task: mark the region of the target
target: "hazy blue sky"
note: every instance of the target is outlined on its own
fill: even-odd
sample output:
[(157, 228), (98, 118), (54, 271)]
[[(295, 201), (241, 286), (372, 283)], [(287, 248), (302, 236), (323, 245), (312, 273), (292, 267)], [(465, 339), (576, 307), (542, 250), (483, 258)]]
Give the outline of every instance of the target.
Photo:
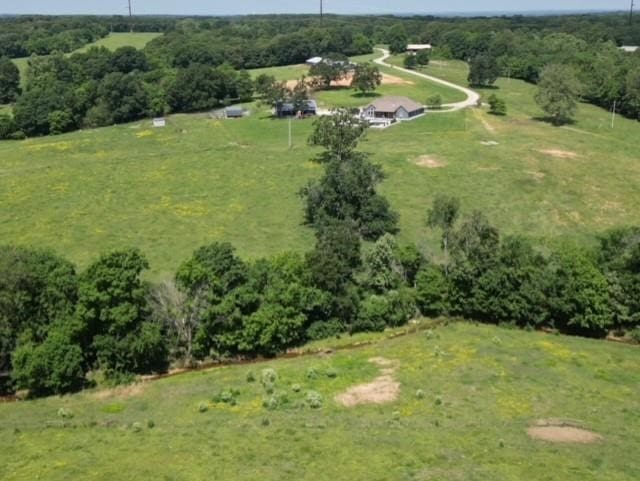
[[(553, 10), (628, 9), (631, 0), (481, 0), (477, 1), (461, 0), (324, 0), (326, 11), (332, 13), (397, 13), (416, 12), (423, 13), (456, 12)], [(299, 13), (314, 12), (318, 10), (319, 0), (234, 0), (230, 1), (216, 0), (132, 0), (134, 4), (134, 12), (141, 14), (192, 14), (213, 15), (247, 13)], [(126, 14), (127, 0), (0, 0), (0, 13), (99, 14)]]

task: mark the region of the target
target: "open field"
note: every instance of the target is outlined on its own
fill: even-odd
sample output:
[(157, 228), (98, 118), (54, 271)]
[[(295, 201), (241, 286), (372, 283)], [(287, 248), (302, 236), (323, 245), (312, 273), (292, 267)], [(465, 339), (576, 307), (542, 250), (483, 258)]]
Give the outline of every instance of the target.
[[(50, 481), (73, 479), (112, 480), (160, 479), (173, 480), (231, 479), (238, 481), (297, 479), (302, 480), (387, 480), (514, 481), (529, 480), (598, 481), (602, 480), (635, 481), (640, 477), (640, 416), (638, 347), (467, 324), (452, 325), (329, 355), (274, 361), (253, 366), (236, 366), (191, 373), (119, 389), (0, 405), (0, 478), (7, 481), (46, 479)], [(577, 427), (588, 431), (583, 443), (561, 443), (533, 439), (532, 425), (562, 425), (551, 432), (573, 434)], [(261, 370), (268, 367), (276, 370), (275, 394), (288, 399), (271, 411), (261, 405), (268, 396), (259, 381)], [(376, 397), (371, 386), (384, 381), (393, 386), (386, 404), (366, 404)], [(218, 393), (237, 390), (236, 405), (212, 401)], [(308, 390), (322, 396), (322, 407), (312, 410), (305, 401)], [(343, 403), (359, 389), (358, 406), (346, 407)], [(56, 414), (61, 407), (73, 416), (65, 421)], [(255, 372), (258, 382), (248, 383), (247, 372)], [(313, 368), (319, 377), (309, 377), (309, 369)]]
[(150, 32), (132, 32), (130, 33), (111, 33), (107, 36), (95, 42), (89, 44), (75, 51), (74, 53), (83, 52), (92, 47), (104, 47), (112, 51), (125, 46), (131, 46), (137, 49), (143, 49), (146, 45), (148, 43), (155, 38), (162, 35), (162, 33)]
[[(296, 193), (308, 180), (320, 174), (320, 167), (308, 161), (315, 153), (305, 145), (312, 126), (311, 120), (293, 122), (294, 149), (287, 149), (287, 122), (269, 119), (263, 110), (238, 121), (213, 121), (202, 115), (171, 116), (168, 129), (150, 130), (150, 121), (21, 142), (0, 142), (0, 227), (4, 241), (51, 247), (84, 267), (101, 252), (118, 247), (137, 246), (147, 254), (152, 264), (151, 279), (167, 278), (197, 246), (216, 240), (228, 240), (237, 246), (241, 255), (254, 258), (288, 249), (307, 250), (312, 246), (312, 232), (302, 225), (302, 204)], [(401, 216), (401, 240), (417, 242), (420, 247), (437, 253), (437, 237), (424, 229), (425, 214), (435, 195), (442, 192), (460, 197), (464, 210), (481, 209), (504, 234), (522, 234), (549, 243), (560, 237), (585, 242), (599, 232), (615, 226), (640, 223), (640, 189), (639, 123), (619, 118), (611, 131), (607, 111), (588, 105), (581, 105), (576, 124), (558, 129), (533, 118), (539, 114), (533, 100), (534, 87), (520, 81), (501, 79), (495, 92), (506, 99), (510, 114), (502, 119), (478, 110), (432, 115), (383, 131), (372, 131), (362, 146), (389, 174), (381, 189)], [(450, 78), (465, 75), (459, 63), (452, 64)], [(439, 74), (449, 72), (448, 64), (441, 64)]]
[[(400, 72), (387, 68), (378, 66), (382, 73), (388, 76), (375, 93), (363, 96), (358, 92), (346, 86), (334, 87), (330, 90), (314, 92), (313, 96), (318, 102), (319, 106), (327, 108), (338, 107), (361, 107), (365, 106), (377, 97), (386, 96), (407, 96), (424, 104), (429, 97), (437, 94), (441, 96), (444, 103), (457, 102), (465, 99), (464, 95), (452, 89)], [(308, 74), (309, 67), (304, 65), (293, 65), (295, 66), (278, 67), (250, 70), (253, 77), (263, 73), (274, 76), (279, 81), (286, 81), (299, 79), (303, 74)], [(380, 56), (377, 52), (373, 54), (354, 57), (350, 59), (356, 63), (369, 62)]]

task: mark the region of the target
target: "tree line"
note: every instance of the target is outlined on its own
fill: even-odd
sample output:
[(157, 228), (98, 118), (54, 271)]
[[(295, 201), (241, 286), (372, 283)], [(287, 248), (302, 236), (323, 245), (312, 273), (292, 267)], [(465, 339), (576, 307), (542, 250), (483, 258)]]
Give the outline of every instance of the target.
[(136, 375), (165, 372), (171, 364), (188, 365), (204, 360), (276, 355), (310, 340), (363, 331), (378, 331), (406, 323), (416, 316), (458, 316), (486, 323), (502, 323), (529, 328), (551, 328), (566, 333), (602, 338), (610, 330), (631, 331), (640, 329), (640, 228), (620, 228), (601, 235), (594, 249), (567, 244), (544, 251), (523, 237), (503, 237), (482, 212), (461, 212), (459, 200), (439, 194), (424, 214), (425, 227), (441, 235), (441, 252), (428, 254), (411, 244), (400, 244), (394, 236), (398, 231), (398, 216), (376, 188), (384, 177), (382, 169), (357, 147), (367, 127), (342, 110), (334, 115), (317, 119), (309, 144), (323, 148), (314, 160), (323, 166), (324, 174), (300, 190), (306, 222), (315, 231), (315, 244), (307, 254), (288, 253), (248, 262), (238, 257), (232, 245), (219, 241), (199, 248), (180, 265), (172, 279), (155, 285), (143, 279), (149, 263), (137, 248), (106, 253), (80, 273), (68, 260), (46, 250), (14, 246), (0, 246), (0, 390), (4, 393), (25, 389), (33, 396), (70, 392), (90, 385), (91, 374), (100, 371), (109, 383), (126, 382)]

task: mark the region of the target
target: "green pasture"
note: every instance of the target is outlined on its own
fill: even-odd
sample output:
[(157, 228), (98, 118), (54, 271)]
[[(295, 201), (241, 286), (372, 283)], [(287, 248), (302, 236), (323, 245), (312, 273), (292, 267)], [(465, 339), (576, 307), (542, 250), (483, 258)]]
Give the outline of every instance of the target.
[(152, 32), (128, 32), (126, 33), (111, 33), (105, 37), (76, 50), (74, 53), (84, 52), (93, 47), (104, 47), (112, 51), (125, 46), (131, 46), (137, 49), (142, 49), (152, 40), (162, 35), (162, 33)]
[[(170, 117), (167, 129), (152, 129), (149, 121), (20, 142), (0, 141), (0, 227), (4, 241), (52, 248), (84, 267), (104, 251), (127, 246), (140, 247), (149, 257), (152, 267), (149, 278), (156, 280), (171, 276), (177, 267), (197, 246), (216, 240), (232, 241), (243, 257), (254, 258), (287, 250), (307, 251), (314, 244), (311, 230), (302, 225), (302, 200), (296, 195), (308, 180), (321, 175), (321, 167), (310, 161), (316, 151), (306, 145), (313, 120), (293, 121), (293, 149), (288, 148), (288, 121), (270, 119), (267, 112), (253, 108), (252, 116), (241, 120), (212, 120), (206, 115), (178, 115)], [(433, 114), (383, 131), (372, 130), (361, 147), (388, 173), (381, 189), (400, 215), (401, 241), (411, 241), (437, 256), (439, 235), (424, 228), (425, 214), (438, 192), (460, 197), (464, 212), (480, 208), (504, 234), (526, 235), (542, 243), (568, 239), (581, 243), (592, 241), (597, 233), (619, 225), (640, 225), (640, 188), (639, 123), (619, 117), (613, 130), (606, 110), (581, 104), (575, 125), (558, 128), (536, 119), (540, 114), (532, 98), (536, 87), (520, 81), (500, 79), (496, 88), (481, 92), (485, 95), (494, 92), (507, 100), (507, 117), (490, 116), (485, 109)], [(451, 66), (451, 78), (463, 75), (459, 63)], [(449, 64), (441, 64), (439, 72), (445, 78)]]
[[(637, 389), (640, 379), (637, 347), (583, 339), (460, 323), (331, 354), (194, 372), (109, 391), (87, 391), (78, 395), (0, 404), (0, 478), (7, 481), (34, 480), (176, 480), (231, 479), (235, 481), (325, 480), (382, 481), (393, 480), (562, 481), (636, 481), (640, 476), (640, 400)], [(391, 380), (399, 383), (398, 399), (385, 404), (345, 407), (334, 398), (356, 385), (374, 382), (382, 371), (368, 360), (374, 356), (391, 362)], [(594, 444), (555, 443), (531, 439), (526, 430), (542, 420), (579, 426), (601, 436)], [(268, 394), (259, 379), (264, 368), (274, 369), (277, 375), (273, 394)], [(309, 390), (320, 394), (323, 403), (313, 410), (306, 401)], [(236, 391), (233, 403), (220, 402), (220, 393)], [(272, 410), (262, 407), (273, 395), (281, 401)], [(249, 371), (258, 379), (248, 383)]]

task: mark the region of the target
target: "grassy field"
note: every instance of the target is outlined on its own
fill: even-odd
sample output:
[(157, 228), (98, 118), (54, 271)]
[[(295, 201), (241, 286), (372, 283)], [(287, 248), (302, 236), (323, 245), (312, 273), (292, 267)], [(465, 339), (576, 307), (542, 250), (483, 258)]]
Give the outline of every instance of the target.
[[(640, 416), (638, 347), (467, 324), (453, 325), (386, 341), (358, 349), (248, 366), (227, 367), (176, 376), (120, 389), (0, 405), (0, 478), (7, 481), (32, 480), (127, 480), (150, 479), (175, 480), (230, 479), (237, 481), (294, 479), (298, 480), (517, 481), (561, 480), (566, 481), (634, 481), (640, 478)], [(345, 407), (334, 398), (357, 384), (375, 382), (381, 369), (367, 360), (375, 356), (391, 361), (391, 380), (400, 383), (397, 399), (386, 404)], [(531, 439), (526, 430), (541, 420), (560, 419), (597, 433), (602, 439), (592, 444), (561, 444)], [(259, 382), (246, 382), (249, 370), (259, 379), (263, 368), (273, 368), (278, 375), (274, 394), (288, 398), (272, 411), (262, 406), (269, 397)], [(216, 394), (237, 389), (236, 406), (214, 401)], [(305, 402), (307, 391), (315, 391), (322, 396), (322, 407), (312, 410)], [(65, 421), (56, 414), (61, 407), (74, 416)], [(309, 378), (310, 368), (319, 376)]]
[[(290, 249), (302, 251), (312, 247), (312, 233), (302, 225), (302, 204), (296, 193), (308, 180), (320, 174), (321, 168), (308, 160), (315, 154), (305, 143), (313, 125), (310, 120), (293, 122), (294, 149), (287, 149), (287, 122), (268, 119), (265, 111), (256, 111), (248, 118), (235, 121), (213, 121), (202, 115), (172, 115), (167, 129), (150, 130), (150, 121), (21, 142), (0, 142), (0, 227), (4, 241), (51, 247), (84, 267), (101, 252), (118, 247), (137, 246), (147, 254), (152, 264), (151, 279), (167, 278), (197, 246), (218, 239), (232, 242), (243, 256), (254, 258)], [(523, 234), (545, 243), (565, 237), (583, 243), (605, 229), (626, 224), (640, 225), (640, 189), (639, 123), (620, 118), (612, 131), (606, 110), (581, 104), (575, 125), (557, 128), (535, 119), (540, 113), (532, 100), (535, 87), (519, 81), (500, 79), (494, 92), (506, 99), (509, 111), (505, 118), (491, 116), (484, 109), (435, 114), (382, 131), (371, 131), (362, 146), (389, 174), (381, 189), (401, 216), (401, 240), (417, 242), (424, 249), (437, 253), (437, 237), (424, 228), (425, 215), (436, 193), (460, 196), (464, 210), (481, 209), (504, 234)], [(438, 75), (454, 79), (466, 77), (464, 64), (439, 64)]]
[(107, 36), (95, 42), (88, 44), (73, 53), (84, 52), (93, 47), (104, 47), (112, 51), (125, 46), (131, 46), (137, 49), (142, 49), (152, 40), (162, 35), (162, 33), (150, 32), (134, 32), (130, 33), (111, 33)]
[[(327, 108), (338, 107), (364, 107), (376, 98), (383, 96), (407, 96), (421, 103), (425, 103), (430, 96), (440, 95), (445, 103), (461, 101), (465, 99), (465, 95), (457, 91), (402, 72), (383, 67), (379, 67), (382, 73), (392, 77), (385, 80), (375, 93), (363, 96), (355, 90), (348, 87), (335, 87), (329, 90), (316, 92), (312, 95), (318, 102), (319, 106)], [(276, 67), (250, 70), (253, 76), (264, 74), (273, 75), (279, 81), (296, 80), (309, 72), (309, 67), (302, 65)], [(357, 63), (369, 62), (380, 56), (379, 52), (373, 54), (354, 57), (350, 59)]]

